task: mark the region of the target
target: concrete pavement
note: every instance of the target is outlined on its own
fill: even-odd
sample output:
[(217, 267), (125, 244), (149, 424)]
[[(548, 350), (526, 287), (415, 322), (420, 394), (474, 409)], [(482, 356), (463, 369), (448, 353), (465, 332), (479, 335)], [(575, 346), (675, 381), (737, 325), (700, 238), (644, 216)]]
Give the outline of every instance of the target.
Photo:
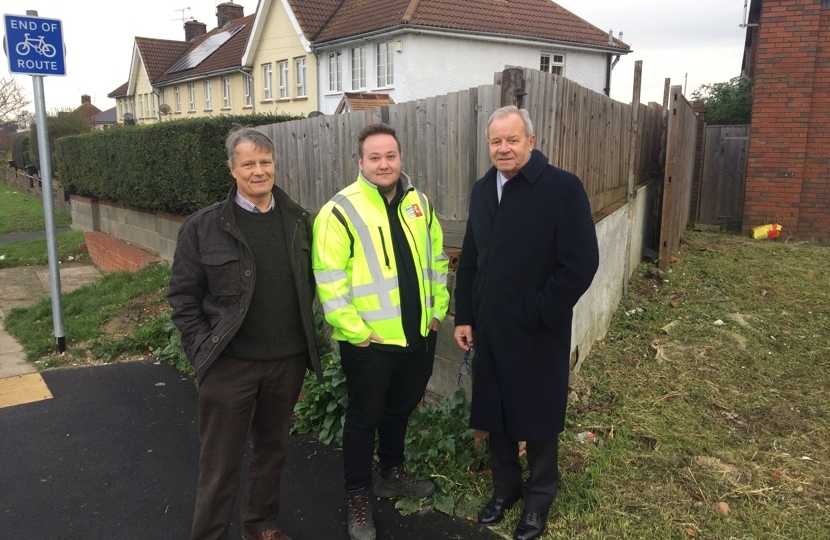
[[(8, 333), (2, 321), (11, 310), (17, 307), (28, 307), (50, 296), (51, 283), (48, 266), (30, 266), (0, 269), (0, 407), (30, 402), (51, 397), (35, 366), (27, 361), (22, 347), (12, 335)], [(60, 264), (61, 293), (66, 293), (98, 280), (102, 274), (92, 263), (69, 263)]]

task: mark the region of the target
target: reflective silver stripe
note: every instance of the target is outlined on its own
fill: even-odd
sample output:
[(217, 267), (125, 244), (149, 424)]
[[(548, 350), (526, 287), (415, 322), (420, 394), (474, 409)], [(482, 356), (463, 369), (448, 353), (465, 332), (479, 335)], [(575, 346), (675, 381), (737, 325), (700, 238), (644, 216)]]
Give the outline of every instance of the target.
[(351, 290), (353, 297), (363, 297), (367, 296), (387, 294), (398, 288), (398, 281), (397, 277), (393, 277), (382, 280), (380, 283), (371, 283), (357, 286), (353, 286)]
[(347, 273), (343, 270), (324, 270), (326, 271), (315, 272), (314, 274), (317, 285), (325, 284), (333, 283), (337, 281), (347, 279)]
[(377, 290), (372, 294), (377, 294), (381, 309), (396, 309), (399, 313), (399, 308), (394, 307), (389, 293), (391, 290), (385, 284), (386, 279), (384, 278), (378, 253), (377, 253), (368, 227), (357, 210), (348, 198), (341, 194), (337, 194), (331, 200), (343, 209), (354, 227), (360, 240), (365, 256), (365, 260), (371, 276), (373, 283), (368, 285), (377, 285)]
[(434, 276), (431, 234), (431, 229), (430, 216), (426, 214), (429, 212), (426, 198), (423, 193), (416, 189), (416, 191), (422, 206), (427, 225), (425, 229), (426, 233), (425, 243), (426, 247), (426, 264), (427, 266), (424, 270), (424, 275), (427, 279), (428, 289), (425, 301), (425, 310), (434, 306), (433, 274)]
[(382, 308), (377, 310), (363, 311), (358, 311), (362, 319), (367, 322), (378, 322), (397, 318), (401, 315), (399, 307), (390, 307), (388, 308)]
[(329, 314), (335, 311), (349, 306), (351, 302), (349, 295), (343, 295), (322, 303), (322, 306), (325, 314)]

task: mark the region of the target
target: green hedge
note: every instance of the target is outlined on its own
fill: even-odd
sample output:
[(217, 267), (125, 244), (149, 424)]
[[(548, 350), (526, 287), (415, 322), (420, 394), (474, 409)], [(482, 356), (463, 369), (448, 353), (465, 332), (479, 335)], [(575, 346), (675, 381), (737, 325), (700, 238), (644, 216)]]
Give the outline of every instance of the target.
[(240, 116), (225, 115), (216, 117), (162, 122), (150, 125), (129, 126), (62, 138), (57, 141), (57, 170), (62, 183), (76, 194), (116, 202), (123, 205), (182, 215), (187, 215), (207, 205), (225, 198), (232, 182), (227, 166), (227, 157), (224, 144), (227, 134), (236, 126), (259, 126), (302, 118), (291, 115), (260, 114)]

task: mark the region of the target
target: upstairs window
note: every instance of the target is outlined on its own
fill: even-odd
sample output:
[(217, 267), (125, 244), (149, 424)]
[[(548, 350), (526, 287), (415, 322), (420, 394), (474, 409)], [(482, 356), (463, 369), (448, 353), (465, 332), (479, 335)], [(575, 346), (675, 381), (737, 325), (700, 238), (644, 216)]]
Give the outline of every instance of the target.
[(394, 43), (390, 40), (389, 42), (379, 43), (377, 47), (377, 86), (382, 88), (394, 85)]
[(212, 110), (212, 98), (211, 81), (207, 79), (204, 83), (205, 103), (205, 110)]
[(228, 109), (231, 107), (230, 98), (231, 87), (230, 82), (230, 78), (226, 76), (222, 78), (223, 105), (223, 108)]
[(306, 57), (295, 59), (296, 79), (296, 84), (297, 92), (296, 97), (307, 97), (306, 80)]
[(251, 107), (253, 103), (253, 78), (251, 75), (243, 75), (244, 79), (245, 101), (245, 107)]
[(181, 101), (180, 88), (177, 84), (174, 88), (175, 111), (180, 113), (182, 109), (181, 105)]
[(365, 47), (362, 46), (351, 49), (351, 62), (352, 82), (351, 86), (352, 90), (358, 90), (367, 88), (366, 77), (366, 54)]
[(544, 72), (551, 73), (559, 75), (563, 75), (564, 63), (564, 55), (556, 54), (542, 53), (540, 61), (540, 70)]
[(269, 63), (262, 66), (263, 72), (263, 100), (273, 100), (272, 73), (272, 65)]
[(329, 53), (328, 65), (329, 75), (329, 92), (342, 92), (342, 79), (341, 56), (341, 51)]
[(285, 99), (289, 98), (289, 85), (288, 64), (288, 60), (278, 62), (279, 86), (279, 95), (280, 99)]
[(190, 111), (192, 112), (196, 110), (195, 104), (196, 100), (195, 91), (195, 83), (188, 83), (189, 97), (189, 103)]

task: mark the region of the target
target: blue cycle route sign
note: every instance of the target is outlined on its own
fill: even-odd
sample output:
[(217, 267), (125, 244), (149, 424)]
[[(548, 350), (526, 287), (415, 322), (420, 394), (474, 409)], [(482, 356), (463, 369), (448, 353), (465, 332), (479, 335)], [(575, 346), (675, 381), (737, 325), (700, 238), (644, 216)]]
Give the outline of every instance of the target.
[(43, 75), (55, 75), (62, 76), (66, 75), (65, 54), (61, 21), (57, 19), (51, 19), (36, 17), (4, 14), (5, 28), (5, 47), (9, 62), (9, 71), (14, 74)]

